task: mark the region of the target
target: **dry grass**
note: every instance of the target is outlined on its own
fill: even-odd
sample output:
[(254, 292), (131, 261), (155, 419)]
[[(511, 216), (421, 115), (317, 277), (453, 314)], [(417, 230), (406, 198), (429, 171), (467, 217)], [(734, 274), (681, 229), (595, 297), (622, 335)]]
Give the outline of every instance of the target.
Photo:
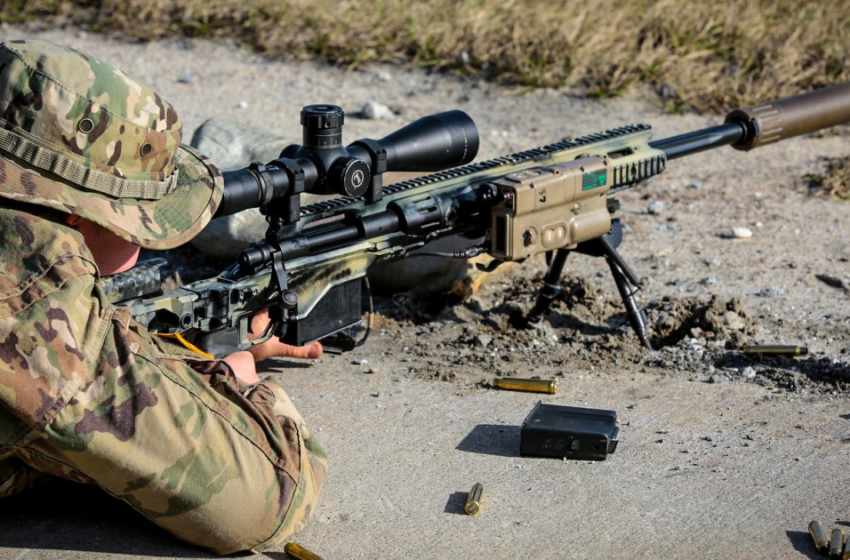
[(182, 35), (231, 38), (276, 58), (293, 59), (316, 57), (352, 65), (373, 61), (399, 61), (483, 76), (506, 83), (532, 87), (572, 87), (599, 96), (619, 95), (635, 83), (654, 88), (673, 111), (687, 108), (719, 110), (850, 79), (846, 62), (850, 57), (850, 4), (843, 0), (773, 0), (751, 1), (709, 0), (701, 2), (621, 0), (570, 2), (563, 0), (433, 0), (413, 3), (403, 0), (0, 0), (0, 20), (13, 21), (73, 22), (107, 33), (150, 39)]
[(814, 196), (828, 197), (846, 200), (850, 200), (850, 158), (822, 158), (824, 170), (823, 174), (813, 174), (804, 176), (803, 179), (807, 186), (809, 193)]

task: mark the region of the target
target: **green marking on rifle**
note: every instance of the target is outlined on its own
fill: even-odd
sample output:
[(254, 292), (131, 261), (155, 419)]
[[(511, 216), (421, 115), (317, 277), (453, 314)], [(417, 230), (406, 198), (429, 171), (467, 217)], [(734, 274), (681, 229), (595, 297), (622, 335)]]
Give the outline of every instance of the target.
[(584, 173), (582, 179), (582, 191), (585, 191), (604, 186), (607, 180), (607, 171), (603, 170), (592, 172)]

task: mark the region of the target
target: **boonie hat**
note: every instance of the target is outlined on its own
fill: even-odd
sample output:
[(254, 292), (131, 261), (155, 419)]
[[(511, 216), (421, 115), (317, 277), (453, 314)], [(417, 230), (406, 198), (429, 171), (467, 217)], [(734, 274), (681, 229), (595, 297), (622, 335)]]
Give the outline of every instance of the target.
[(166, 249), (181, 245), (196, 235), (215, 214), (224, 188), (220, 172), (206, 158), (182, 143), (182, 122), (172, 106), (152, 90), (108, 63), (70, 48), (37, 41), (10, 41), (0, 44), (0, 197), (42, 206), (91, 220), (130, 242), (147, 248)]

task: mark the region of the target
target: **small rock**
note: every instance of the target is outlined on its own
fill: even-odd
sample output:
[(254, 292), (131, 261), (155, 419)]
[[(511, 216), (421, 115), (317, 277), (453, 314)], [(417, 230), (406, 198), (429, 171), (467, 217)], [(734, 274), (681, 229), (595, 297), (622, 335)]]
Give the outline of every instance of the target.
[(471, 58), (467, 51), (462, 51), (460, 54), (460, 59), (463, 64), (469, 64), (471, 60)]
[(704, 182), (696, 180), (691, 180), (686, 186), (686, 188), (694, 189), (698, 189), (702, 187), (704, 184)]
[(76, 37), (80, 39), (85, 39), (87, 36), (88, 35), (86, 31), (82, 30), (76, 33)]
[(387, 106), (375, 101), (369, 101), (363, 105), (361, 112), (361, 116), (366, 119), (374, 120), (387, 119), (392, 118), (394, 115), (393, 111)]
[(754, 368), (752, 367), (746, 367), (741, 371), (741, 375), (744, 379), (748, 379), (748, 380), (752, 379), (756, 377), (756, 372)]
[(177, 78), (177, 82), (179, 83), (186, 84), (193, 84), (194, 82), (194, 77), (191, 75), (184, 75)]
[(717, 278), (714, 276), (707, 276), (709, 277), (705, 277), (700, 280), (700, 284), (707, 285), (713, 285), (717, 283)]
[(664, 212), (665, 206), (663, 202), (659, 201), (656, 201), (649, 204), (648, 209), (648, 213), (654, 215), (658, 215)]
[(369, 374), (374, 374), (372, 375), (379, 373), (379, 370), (376, 368), (370, 368), (368, 371)]
[(492, 335), (482, 334), (475, 337), (475, 343), (480, 346), (485, 348), (492, 342), (493, 338)]
[(368, 364), (368, 360), (364, 358), (360, 358), (362, 359), (357, 359), (352, 361), (352, 365), (364, 365)]
[(373, 392), (375, 393), (370, 393), (370, 396), (375, 397), (380, 397), (380, 393), (378, 392)]
[(727, 311), (724, 315), (724, 322), (728, 325), (729, 329), (734, 330), (743, 331), (746, 327), (746, 323), (744, 319), (737, 313), (733, 311)]
[(753, 232), (749, 229), (745, 227), (735, 227), (732, 231), (733, 237), (741, 239), (749, 238), (753, 237)]
[(247, 109), (249, 105), (247, 101), (243, 100), (241, 101), (240, 101), (236, 104), (236, 108), (241, 109)]
[(768, 287), (760, 290), (756, 293), (757, 296), (764, 297), (775, 297), (784, 295), (784, 290), (780, 288), (776, 287)]

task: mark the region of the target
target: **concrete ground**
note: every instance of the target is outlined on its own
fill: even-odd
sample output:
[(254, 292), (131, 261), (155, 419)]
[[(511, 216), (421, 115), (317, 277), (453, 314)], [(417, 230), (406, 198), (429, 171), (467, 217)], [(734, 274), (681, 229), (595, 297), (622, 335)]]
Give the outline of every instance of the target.
[[(846, 399), (815, 399), (776, 393), (752, 384), (711, 384), (652, 373), (622, 376), (614, 372), (574, 371), (556, 395), (525, 394), (402, 377), (393, 373), (404, 367), (395, 357), (375, 358), (366, 366), (353, 364), (351, 355), (327, 356), (312, 367), (286, 367), (286, 373), (271, 373), (285, 384), (331, 456), (331, 470), (316, 519), (295, 541), (325, 558), (618, 558), (774, 558), (817, 557), (806, 531), (808, 521), (819, 517), (829, 529), (847, 525), (847, 470), (850, 447), (850, 405)], [(0, 558), (60, 560), (75, 558), (203, 558), (209, 555), (174, 540), (126, 508), (90, 489), (64, 485), (0, 502)], [(622, 424), (617, 451), (604, 462), (583, 462), (519, 456), (520, 423), (537, 401), (617, 410)], [(466, 494), (476, 481), (484, 486), (483, 512), (474, 518), (462, 513)], [(375, 338), (373, 356), (392, 341)], [(282, 548), (265, 556), (284, 559)], [(529, 364), (529, 374), (546, 374)]]

